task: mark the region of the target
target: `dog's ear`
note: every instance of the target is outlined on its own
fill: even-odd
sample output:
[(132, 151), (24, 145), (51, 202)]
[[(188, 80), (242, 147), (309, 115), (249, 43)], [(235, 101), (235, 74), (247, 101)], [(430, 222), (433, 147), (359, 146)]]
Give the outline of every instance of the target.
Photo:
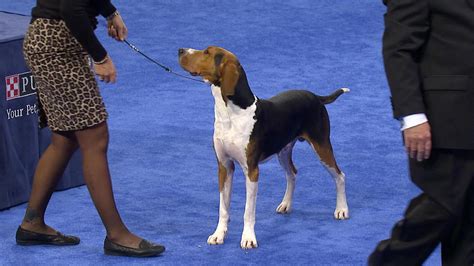
[(220, 53), (219, 53), (214, 56), (214, 63), (216, 70), (219, 70), (221, 66), (222, 60), (224, 56), (224, 54)]
[(228, 103), (227, 102), (235, 93), (235, 88), (239, 79), (240, 75), (239, 66), (238, 62), (232, 61), (226, 61), (221, 68), (220, 82), (221, 92), (224, 102)]

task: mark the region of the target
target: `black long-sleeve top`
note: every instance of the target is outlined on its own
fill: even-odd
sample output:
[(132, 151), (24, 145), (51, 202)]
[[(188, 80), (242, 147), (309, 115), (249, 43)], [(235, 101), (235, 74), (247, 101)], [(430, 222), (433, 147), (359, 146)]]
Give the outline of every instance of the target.
[(106, 56), (108, 54), (97, 38), (94, 32), (98, 22), (96, 18), (99, 14), (105, 17), (107, 17), (114, 13), (116, 9), (109, 0), (37, 0), (37, 5), (32, 10), (32, 15), (33, 19), (38, 18), (60, 19), (64, 20), (71, 33), (91, 56), (94, 61), (102, 61)]

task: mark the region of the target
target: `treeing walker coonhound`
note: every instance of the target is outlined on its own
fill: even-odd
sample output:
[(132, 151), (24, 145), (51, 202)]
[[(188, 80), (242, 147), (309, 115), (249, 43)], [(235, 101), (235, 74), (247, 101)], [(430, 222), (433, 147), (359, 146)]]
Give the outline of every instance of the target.
[(345, 176), (336, 163), (330, 141), (330, 126), (328, 114), (324, 105), (335, 101), (340, 95), (350, 90), (343, 88), (328, 96), (318, 96), (306, 90), (290, 90), (277, 95), (267, 100), (257, 98), (250, 89), (245, 72), (235, 55), (223, 48), (211, 46), (204, 50), (187, 49), (179, 48), (179, 62), (182, 68), (195, 76), (201, 76), (206, 82), (211, 84), (212, 93), (215, 99), (214, 148), (218, 162), (218, 173), (220, 197), (219, 220), (216, 230), (208, 239), (209, 244), (223, 244), (228, 227), (232, 180), (236, 161), (241, 167), (246, 177), (246, 200), (241, 247), (247, 249), (258, 247), (254, 230), (259, 171), (259, 163), (269, 159), (272, 155), (277, 154), (279, 162), (285, 171), (287, 183), (286, 191), (282, 201), (276, 210), (279, 214), (291, 212), (293, 194), (295, 187), (295, 178), (297, 171), (292, 161), (292, 150), (297, 140), (306, 140), (313, 148), (328, 171), (335, 180), (337, 192), (337, 201), (334, 217), (340, 220), (350, 218), (345, 191)]

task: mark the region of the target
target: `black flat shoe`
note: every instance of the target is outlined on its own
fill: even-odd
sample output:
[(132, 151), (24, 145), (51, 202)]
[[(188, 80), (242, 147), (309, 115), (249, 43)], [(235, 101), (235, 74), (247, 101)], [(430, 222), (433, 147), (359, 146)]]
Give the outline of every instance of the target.
[(58, 231), (56, 235), (51, 235), (38, 233), (34, 232), (18, 227), (16, 234), (16, 243), (19, 245), (29, 246), (30, 245), (53, 245), (60, 246), (77, 245), (80, 243), (80, 239), (77, 237), (64, 235)]
[(107, 255), (121, 256), (136, 257), (151, 257), (159, 255), (165, 251), (165, 247), (161, 245), (156, 244), (143, 240), (140, 243), (138, 248), (126, 247), (111, 241), (106, 237), (104, 241), (104, 253)]

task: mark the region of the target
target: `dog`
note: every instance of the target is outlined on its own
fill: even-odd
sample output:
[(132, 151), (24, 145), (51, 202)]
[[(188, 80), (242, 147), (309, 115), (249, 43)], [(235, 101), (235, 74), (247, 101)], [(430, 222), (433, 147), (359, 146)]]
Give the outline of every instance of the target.
[(342, 94), (350, 90), (345, 88), (339, 89), (328, 96), (319, 96), (305, 90), (292, 90), (281, 93), (267, 100), (257, 98), (250, 89), (245, 71), (234, 54), (220, 47), (211, 46), (203, 50), (184, 48), (178, 49), (179, 65), (192, 75), (202, 77), (205, 82), (210, 84), (215, 101), (215, 117), (213, 143), (218, 165), (218, 175), (220, 196), (219, 219), (215, 232), (206, 241), (212, 245), (223, 244), (228, 227), (232, 180), (236, 162), (240, 165), (246, 178), (246, 201), (244, 219), (244, 227), (241, 240), (241, 248), (246, 249), (256, 248), (258, 245), (254, 229), (259, 173), (259, 163), (266, 161), (273, 155), (277, 155), (280, 164), (285, 171), (287, 183), (286, 191), (282, 201), (275, 211), (279, 213), (289, 213), (292, 208), (292, 199), (295, 186), (296, 169), (292, 161), (292, 150), (297, 140), (307, 140), (335, 181), (337, 192), (337, 201), (334, 217), (340, 220), (350, 218), (345, 191), (345, 176), (336, 163), (330, 141), (330, 126), (328, 114), (325, 105), (333, 102)]

